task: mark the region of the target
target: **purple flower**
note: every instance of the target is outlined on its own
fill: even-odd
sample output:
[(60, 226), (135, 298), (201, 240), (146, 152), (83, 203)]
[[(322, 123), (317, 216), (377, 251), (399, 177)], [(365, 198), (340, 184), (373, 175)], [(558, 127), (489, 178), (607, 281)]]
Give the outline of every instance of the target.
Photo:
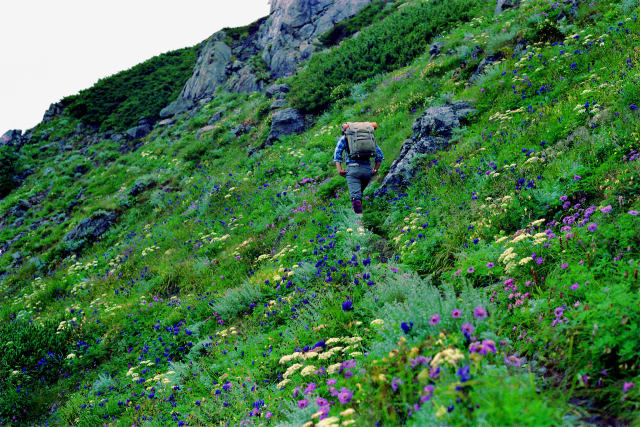
[(560, 267), (564, 270), (564, 269), (568, 268), (569, 264), (568, 266), (568, 263), (562, 263)]
[(577, 283), (575, 283), (571, 285), (570, 288), (571, 290), (575, 290), (578, 289), (580, 285)]
[(461, 315), (461, 311), (458, 309), (454, 309), (451, 313), (451, 317), (455, 319), (459, 318)]
[(400, 385), (404, 384), (403, 383), (402, 379), (398, 378), (399, 377), (394, 377), (391, 383), (391, 386), (394, 391), (397, 391)]
[(633, 111), (637, 110), (638, 108), (639, 107), (634, 104), (630, 104), (630, 110)]
[(587, 227), (588, 231), (593, 232), (597, 230), (597, 224), (595, 223), (589, 223)]
[(353, 310), (353, 304), (351, 300), (348, 299), (342, 303), (342, 307), (343, 311), (347, 312)]
[(308, 406), (309, 401), (305, 398), (306, 399), (299, 400), (297, 404), (299, 408), (303, 409), (304, 408)]
[(627, 214), (633, 215), (631, 216), (636, 216), (640, 213), (639, 212), (635, 210), (631, 210), (627, 212), (629, 213)]
[(576, 174), (575, 173), (573, 179), (574, 181), (581, 180), (581, 176), (580, 176)]
[(565, 195), (564, 195), (560, 197), (559, 200), (564, 202), (567, 201), (568, 197)]
[(486, 267), (490, 269), (494, 267), (494, 263), (490, 262), (489, 261), (486, 265)]
[(328, 386), (331, 386), (336, 384), (337, 382), (338, 381), (334, 378), (330, 378), (332, 379), (328, 379), (326, 383), (327, 383)]
[(495, 354), (497, 351), (495, 344), (493, 340), (486, 339), (481, 342), (476, 341), (471, 343), (469, 349), (469, 353), (476, 353), (486, 355), (490, 352)]
[(520, 367), (522, 363), (522, 362), (520, 359), (513, 355), (511, 355), (507, 357), (506, 356), (504, 360), (506, 364), (511, 366)]
[(401, 328), (405, 334), (408, 334), (411, 330), (413, 326), (413, 322), (402, 322), (401, 324)]
[(470, 378), (470, 369), (469, 365), (466, 365), (458, 369), (457, 373), (460, 378), (461, 382), (465, 382), (469, 380)]
[(422, 355), (418, 355), (415, 359), (410, 359), (411, 366), (412, 368), (413, 369), (420, 365), (427, 366), (427, 365), (431, 359)]
[(325, 398), (319, 397), (317, 398), (316, 399), (316, 404), (319, 406), (327, 406), (329, 403)]
[(473, 314), (476, 319), (482, 319), (487, 317), (488, 315), (487, 311), (486, 310), (483, 306), (477, 306), (474, 310)]
[(431, 316), (430, 324), (433, 325), (437, 325), (439, 322), (440, 318), (439, 314), (435, 314)]
[(467, 273), (471, 274), (475, 272), (475, 268), (474, 267), (470, 267), (467, 269)]
[(461, 328), (461, 330), (467, 339), (469, 339), (472, 337), (471, 336), (475, 330), (475, 328), (472, 324), (468, 323), (464, 323)]
[(634, 383), (632, 382), (624, 382), (623, 387), (623, 391), (626, 392), (630, 390), (634, 387)]
[(609, 214), (611, 212), (612, 208), (612, 206), (610, 205), (606, 205), (608, 206), (603, 207), (600, 209), (603, 214)]
[(307, 387), (304, 392), (307, 394), (313, 392), (316, 388), (317, 387), (315, 383), (313, 382), (311, 382)]
[(345, 404), (350, 402), (353, 396), (353, 391), (350, 390), (344, 387), (342, 388), (341, 388), (338, 394), (338, 398), (341, 404)]

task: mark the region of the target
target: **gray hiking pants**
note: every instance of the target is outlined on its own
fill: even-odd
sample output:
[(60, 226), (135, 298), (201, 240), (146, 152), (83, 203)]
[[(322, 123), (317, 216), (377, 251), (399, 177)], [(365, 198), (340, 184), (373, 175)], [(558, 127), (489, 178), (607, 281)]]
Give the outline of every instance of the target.
[(361, 201), (363, 197), (363, 192), (371, 180), (372, 174), (372, 169), (370, 164), (364, 165), (353, 163), (347, 165), (347, 173), (346, 178), (350, 196), (352, 201)]

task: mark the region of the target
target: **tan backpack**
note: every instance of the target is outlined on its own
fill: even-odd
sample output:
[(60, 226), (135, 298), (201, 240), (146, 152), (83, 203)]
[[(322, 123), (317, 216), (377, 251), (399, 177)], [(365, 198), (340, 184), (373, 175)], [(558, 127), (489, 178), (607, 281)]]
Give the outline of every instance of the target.
[(357, 160), (367, 160), (376, 155), (376, 140), (374, 132), (377, 127), (377, 123), (373, 122), (349, 122), (343, 125), (343, 129), (347, 140), (347, 152), (350, 158)]

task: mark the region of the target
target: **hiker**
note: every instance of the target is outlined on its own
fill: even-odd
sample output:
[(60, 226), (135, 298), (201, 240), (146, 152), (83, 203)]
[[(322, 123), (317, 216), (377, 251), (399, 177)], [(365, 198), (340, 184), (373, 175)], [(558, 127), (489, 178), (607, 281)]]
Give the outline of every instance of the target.
[[(342, 125), (342, 135), (337, 144), (333, 158), (335, 162), (338, 174), (346, 178), (353, 209), (356, 214), (362, 217), (362, 200), (363, 192), (369, 183), (373, 175), (376, 175), (384, 158), (383, 154), (376, 142), (374, 132), (378, 124), (374, 122), (350, 122)], [(343, 153), (346, 149), (345, 157), (346, 169), (342, 169)], [(373, 156), (375, 164), (372, 170), (371, 161)]]

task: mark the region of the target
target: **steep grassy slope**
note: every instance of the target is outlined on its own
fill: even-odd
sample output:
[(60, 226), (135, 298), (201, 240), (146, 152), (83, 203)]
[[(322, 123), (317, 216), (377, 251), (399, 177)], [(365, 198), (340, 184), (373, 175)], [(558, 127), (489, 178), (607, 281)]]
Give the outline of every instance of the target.
[[(553, 425), (637, 420), (640, 410), (638, 350), (640, 236), (638, 82), (640, 27), (636, 3), (563, 4), (531, 0), (494, 18), (494, 4), (484, 3), (482, 13), (438, 38), (444, 52), (433, 60), (426, 52), (404, 68), (373, 76), (343, 91), (305, 134), (288, 137), (248, 158), (247, 148), (259, 146), (270, 132), (269, 101), (262, 95), (220, 94), (193, 117), (181, 117), (172, 128), (156, 128), (137, 151), (120, 154), (111, 141), (100, 141), (83, 152), (58, 153), (55, 161), (38, 168), (25, 185), (2, 201), (3, 213), (33, 195), (46, 194), (46, 200), (17, 226), (1, 230), (3, 240), (24, 232), (20, 245), (1, 259), (22, 250), (26, 263), (3, 276), (0, 336), (0, 420), (81, 425), (105, 423), (163, 425), (171, 424), (380, 425)], [(363, 226), (351, 215), (344, 180), (336, 175), (330, 160), (342, 121), (377, 120), (379, 144), (387, 157), (381, 172), (386, 172), (423, 109), (455, 99), (471, 102), (477, 110), (449, 150), (417, 159), (420, 174), (405, 192), (366, 202)], [(118, 221), (99, 242), (77, 255), (68, 255), (61, 238), (80, 220), (99, 210), (118, 212)], [(474, 45), (506, 56), (473, 84), (466, 82), (482, 57), (473, 58)], [(72, 119), (62, 117), (49, 126), (51, 135), (76, 127)], [(36, 165), (46, 154), (45, 141), (25, 151)], [(198, 132), (216, 112), (223, 115), (211, 131)], [(68, 220), (52, 226), (55, 212), (67, 210)], [(252, 129), (239, 137), (229, 131), (241, 123)], [(404, 6), (403, 14), (426, 5), (417, 1)], [(73, 172), (82, 161), (93, 165), (86, 173)], [(140, 181), (146, 190), (133, 196), (130, 190)], [(534, 43), (522, 50), (521, 39)]]

